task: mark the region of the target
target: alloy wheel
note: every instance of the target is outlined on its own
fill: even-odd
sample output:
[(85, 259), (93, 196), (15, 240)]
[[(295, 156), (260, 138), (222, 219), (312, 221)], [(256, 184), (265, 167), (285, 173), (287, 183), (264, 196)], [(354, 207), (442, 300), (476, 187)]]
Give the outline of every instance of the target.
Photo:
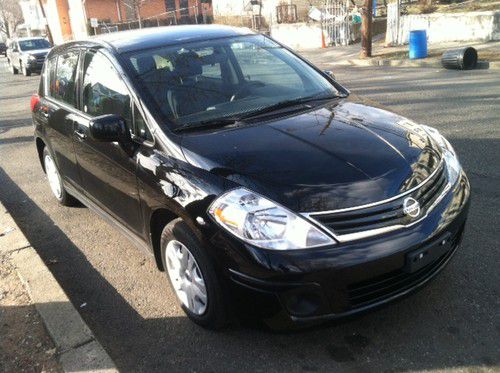
[(201, 315), (207, 310), (208, 298), (207, 291), (203, 275), (193, 255), (184, 244), (176, 240), (172, 240), (167, 244), (166, 251), (166, 257), (167, 271), (173, 287), (177, 296), (184, 306), (191, 312), (196, 315)]
[(44, 162), (46, 174), (49, 182), (50, 187), (52, 191), (56, 198), (61, 199), (62, 195), (62, 186), (60, 176), (55, 164), (51, 156), (47, 154), (44, 158)]

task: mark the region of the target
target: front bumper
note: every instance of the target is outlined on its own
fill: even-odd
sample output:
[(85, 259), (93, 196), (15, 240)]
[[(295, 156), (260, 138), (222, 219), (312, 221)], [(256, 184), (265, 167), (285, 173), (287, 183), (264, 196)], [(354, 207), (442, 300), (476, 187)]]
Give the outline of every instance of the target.
[[(274, 327), (286, 327), (291, 324), (308, 323), (340, 318), (363, 312), (404, 296), (421, 287), (443, 269), (456, 251), (461, 241), (469, 207), (470, 186), (467, 177), (462, 173), (460, 179), (427, 217), (412, 227), (379, 236), (324, 248), (284, 252), (253, 248), (221, 233), (212, 239), (219, 248), (224, 246), (224, 267), (228, 269), (226, 278), (237, 312), (243, 315), (262, 318)], [(431, 258), (420, 268), (408, 269), (408, 256), (420, 250)]]
[(40, 72), (42, 69), (44, 63), (44, 59), (42, 60), (30, 60), (26, 62), (26, 65), (29, 70), (33, 72)]

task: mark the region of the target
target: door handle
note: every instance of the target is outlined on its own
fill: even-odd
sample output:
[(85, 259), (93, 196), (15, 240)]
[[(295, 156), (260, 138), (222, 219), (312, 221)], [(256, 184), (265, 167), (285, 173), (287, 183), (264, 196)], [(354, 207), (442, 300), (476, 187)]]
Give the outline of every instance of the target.
[(78, 139), (83, 140), (87, 138), (87, 135), (84, 133), (78, 130), (75, 130), (74, 133), (76, 135)]

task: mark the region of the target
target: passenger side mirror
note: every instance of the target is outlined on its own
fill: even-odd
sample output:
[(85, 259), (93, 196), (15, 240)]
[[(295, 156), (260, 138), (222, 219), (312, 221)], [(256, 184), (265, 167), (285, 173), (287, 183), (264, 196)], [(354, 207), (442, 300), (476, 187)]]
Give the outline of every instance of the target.
[(128, 143), (131, 141), (130, 134), (127, 128), (125, 121), (121, 116), (114, 114), (106, 114), (93, 118), (89, 124), (89, 130), (91, 138), (96, 141), (103, 142), (114, 142), (116, 141), (122, 144)]
[(327, 75), (330, 79), (335, 80), (336, 80), (336, 78), (334, 74), (331, 70), (325, 70), (323, 71), (325, 75)]

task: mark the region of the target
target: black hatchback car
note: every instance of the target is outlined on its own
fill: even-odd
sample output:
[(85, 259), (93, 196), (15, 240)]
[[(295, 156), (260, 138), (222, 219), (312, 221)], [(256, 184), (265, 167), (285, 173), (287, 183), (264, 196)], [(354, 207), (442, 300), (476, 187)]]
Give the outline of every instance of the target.
[(39, 91), (31, 100), (37, 150), (53, 194), (62, 205), (72, 205), (77, 199), (100, 214), (139, 246), (152, 254), (160, 270), (165, 271), (184, 311), (194, 322), (213, 329), (224, 325), (234, 314), (260, 318), (276, 328), (343, 317), (379, 306), (421, 287), (443, 269), (459, 246), (468, 212), (470, 187), (451, 144), (435, 129), (418, 124), (380, 108), (369, 106), (335, 81), (333, 74), (325, 73), (270, 38), (247, 30), (220, 26), (181, 26), (116, 33), (54, 47), (44, 66)]

